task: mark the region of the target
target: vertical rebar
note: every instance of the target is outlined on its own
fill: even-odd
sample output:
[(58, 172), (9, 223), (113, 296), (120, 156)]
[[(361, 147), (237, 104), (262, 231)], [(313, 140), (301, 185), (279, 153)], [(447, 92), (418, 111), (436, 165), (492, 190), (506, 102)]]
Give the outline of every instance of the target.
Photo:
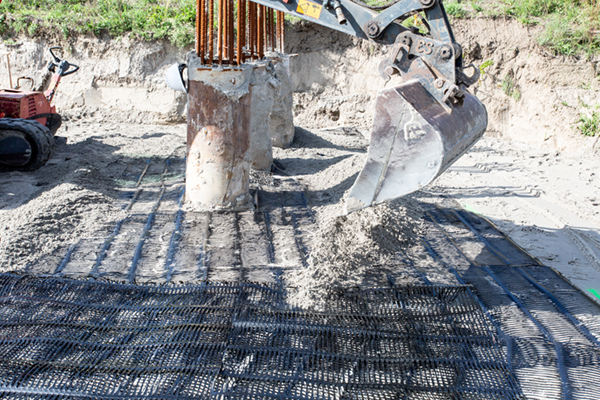
[(275, 19), (274, 18), (274, 14), (275, 14), (273, 9), (269, 9), (268, 12), (268, 18), (267, 22), (269, 27), (268, 26), (269, 42), (269, 46), (271, 50), (275, 50), (275, 46), (274, 39), (275, 35), (273, 34), (275, 33), (274, 24)]
[(264, 50), (265, 28), (265, 7), (262, 5), (258, 5), (258, 27), (257, 31), (258, 41), (258, 57), (261, 61), (264, 56)]
[(201, 63), (212, 65), (213, 63), (239, 65), (245, 62), (248, 57), (252, 60), (264, 58), (265, 53), (270, 50), (283, 52), (285, 36), (284, 21), (284, 12), (280, 11), (246, 0), (219, 0), (215, 11), (215, 0), (196, 0), (197, 13), (196, 18), (196, 50)]
[(255, 51), (255, 58), (257, 59), (259, 56), (259, 51), (260, 35), (261, 31), (260, 24), (260, 5), (256, 3), (255, 7), (254, 22), (254, 29)]
[(227, 38), (227, 57), (230, 64), (233, 64), (233, 54), (235, 47), (234, 39), (232, 33), (234, 30), (232, 25), (234, 8), (233, 5), (233, 0), (227, 0), (227, 9), (228, 11), (226, 15), (227, 27), (227, 32), (226, 30)]
[(263, 42), (265, 50), (268, 46), (268, 23), (269, 9), (266, 7), (263, 8), (264, 16), (264, 28), (263, 32), (264, 36), (264, 40)]
[(228, 56), (229, 40), (229, 25), (228, 27), (229, 21), (229, 0), (224, 0), (223, 11), (224, 9), (223, 18), (223, 59), (226, 60)]
[(276, 14), (276, 43), (277, 51), (280, 51), (280, 46), (281, 26), (281, 20), (280, 11), (277, 11)]
[(261, 54), (261, 58), (264, 58), (264, 54), (266, 53), (267, 49), (268, 34), (267, 30), (268, 24), (268, 7), (264, 6), (263, 7), (263, 35), (264, 37), (263, 42), (263, 46)]
[(254, 61), (256, 47), (255, 43), (256, 39), (256, 3), (249, 1), (249, 47), (251, 55), (251, 60)]
[(196, 20), (195, 41), (195, 50), (198, 55), (200, 55), (200, 23), (201, 13), (200, 4), (200, 0), (196, 0)]
[(272, 11), (272, 9), (268, 8), (266, 8), (266, 18), (265, 37), (266, 35), (265, 42), (265, 48), (269, 49), (268, 48), (271, 46), (271, 26), (270, 22)]
[(206, 21), (206, 0), (198, 0), (200, 15), (200, 35), (199, 40), (200, 38), (199, 52), (197, 52), (198, 58), (199, 56), (201, 60), (201, 64), (204, 64), (206, 49), (206, 34), (207, 30)]
[(254, 3), (252, 1), (248, 1), (248, 39), (247, 44), (250, 57), (251, 60), (255, 59), (254, 58), (254, 50), (253, 46), (255, 27), (254, 29), (253, 7)]
[(243, 44), (243, 40), (245, 37), (245, 31), (243, 25), (245, 18), (245, 4), (244, 0), (239, 0), (238, 3), (237, 28), (237, 52), (236, 57), (237, 55), (237, 66), (241, 65), (243, 61), (242, 52)]
[(271, 9), (271, 16), (270, 20), (271, 26), (271, 43), (272, 51), (276, 51), (276, 18), (275, 20), (276, 13), (274, 9)]
[(211, 64), (212, 59), (209, 54), (209, 37), (212, 36), (213, 29), (213, 25), (209, 18), (209, 8), (212, 4), (212, 0), (204, 0), (205, 5), (204, 18), (205, 32), (206, 30), (204, 41), (205, 52), (206, 58), (206, 64)]
[(243, 36), (242, 49), (243, 52), (242, 59), (244, 63), (246, 59), (246, 54), (244, 50), (245, 47), (247, 49), (248, 44), (248, 40), (246, 32), (247, 32), (248, 6), (248, 0), (243, 0), (243, 16), (242, 27), (243, 31), (242, 36)]
[(235, 9), (234, 4), (234, 0), (229, 0), (228, 13), (228, 21), (229, 19), (228, 26), (229, 29), (228, 34), (228, 41), (229, 45), (228, 50), (228, 58), (230, 65), (234, 65), (234, 56), (235, 42), (234, 15)]
[(252, 2), (253, 6), (253, 47), (254, 51), (253, 60), (257, 58), (258, 52), (258, 4)]
[(224, 12), (223, 7), (223, 2), (227, 0), (218, 0), (218, 11), (217, 32), (218, 44), (217, 42), (218, 61), (219, 65), (222, 65), (223, 59), (223, 14)]
[(267, 7), (265, 7), (265, 52), (267, 52), (270, 45), (271, 27), (270, 25), (271, 9)]
[(283, 12), (281, 12), (281, 29), (280, 52), (283, 53), (285, 52), (285, 20), (284, 18), (285, 16)]
[(262, 11), (263, 41), (263, 45), (261, 51), (261, 59), (263, 58), (267, 48), (267, 42), (268, 38), (267, 34), (268, 16), (268, 9), (266, 6), (262, 6)]
[(208, 38), (208, 65), (212, 65), (214, 61), (214, 50), (213, 46), (214, 28), (214, 0), (208, 0), (208, 28), (209, 26), (208, 33), (209, 37)]
[(282, 15), (285, 14), (281, 11), (277, 11), (277, 31), (278, 51), (283, 54), (283, 42), (282, 38), (283, 30), (283, 20), (284, 16)]

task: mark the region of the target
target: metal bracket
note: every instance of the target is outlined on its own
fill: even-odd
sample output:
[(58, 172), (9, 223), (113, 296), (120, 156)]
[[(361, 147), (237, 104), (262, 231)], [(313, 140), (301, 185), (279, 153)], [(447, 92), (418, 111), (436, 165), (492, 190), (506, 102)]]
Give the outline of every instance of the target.
[[(445, 107), (449, 107), (448, 102), (455, 102), (464, 94), (458, 85), (465, 82), (461, 79), (457, 79), (457, 71), (462, 71), (456, 65), (456, 48), (450, 43), (446, 43), (409, 32), (405, 32), (396, 37), (396, 41), (391, 51), (390, 57), (381, 62), (378, 69), (380, 75), (386, 82), (390, 80), (391, 76), (398, 73), (402, 76), (403, 82), (408, 82), (417, 78), (425, 88)], [(465, 74), (465, 81), (470, 80)]]
[[(400, 64), (410, 52), (412, 41), (410, 34), (404, 32), (404, 34), (397, 36), (395, 43), (391, 51), (390, 57), (381, 61), (378, 68), (380, 76), (384, 79), (384, 82), (388, 82), (391, 78), (391, 76), (401, 72), (396, 63)], [(399, 59), (400, 51), (404, 52)]]
[[(478, 67), (477, 67), (472, 63), (466, 67), (462, 68), (456, 68), (457, 80), (462, 83), (467, 87), (472, 85), (476, 83), (480, 78), (480, 71)], [(473, 73), (471, 76), (465, 75), (464, 71), (471, 68), (473, 69)]]
[(421, 10), (425, 8), (430, 7), (434, 4), (436, 0), (422, 0), (432, 4), (428, 6), (424, 6), (421, 0), (403, 0), (398, 3), (388, 8), (373, 18), (364, 26), (364, 30), (369, 38), (376, 38), (395, 20), (411, 12)]

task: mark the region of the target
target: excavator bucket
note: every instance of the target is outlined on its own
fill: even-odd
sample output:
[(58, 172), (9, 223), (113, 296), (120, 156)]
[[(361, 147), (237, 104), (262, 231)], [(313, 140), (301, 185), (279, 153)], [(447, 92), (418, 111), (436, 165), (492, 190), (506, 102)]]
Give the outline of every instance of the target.
[(431, 182), (448, 168), (474, 144), (485, 132), (487, 125), (487, 112), (482, 103), (474, 96), (467, 92), (453, 104), (448, 103), (442, 104), (431, 95), (419, 81), (411, 81), (395, 87), (379, 91), (375, 103), (375, 110), (369, 150), (365, 165), (354, 184), (346, 200), (345, 214), (356, 210), (406, 195), (419, 189)]

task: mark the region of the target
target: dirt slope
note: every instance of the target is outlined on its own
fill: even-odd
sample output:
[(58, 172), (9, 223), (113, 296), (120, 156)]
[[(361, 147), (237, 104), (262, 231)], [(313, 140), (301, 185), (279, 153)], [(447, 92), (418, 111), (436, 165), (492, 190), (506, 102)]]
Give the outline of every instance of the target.
[[(599, 59), (589, 60), (553, 56), (537, 44), (537, 28), (524, 26), (514, 19), (478, 19), (452, 21), (457, 41), (462, 44), (467, 62), (487, 65), (480, 81), (473, 89), (487, 107), (490, 115), (489, 134), (509, 139), (556, 149), (574, 151), (582, 148), (591, 149), (596, 141), (581, 137), (576, 128), (583, 103), (593, 108), (600, 103), (598, 74), (600, 70)], [(166, 88), (164, 73), (170, 64), (184, 61), (187, 49), (177, 49), (163, 42), (137, 42), (125, 37), (116, 40), (77, 37), (60, 44), (56, 39), (38, 39), (18, 38), (17, 45), (0, 44), (0, 52), (10, 52), (14, 76), (33, 76), (45, 66), (47, 57), (44, 51), (50, 45), (63, 45), (66, 58), (82, 67), (80, 72), (65, 79), (56, 100), (61, 112), (69, 117), (96, 121), (173, 123), (182, 122), (185, 116), (185, 96)], [(372, 99), (383, 84), (377, 73), (378, 62), (387, 56), (387, 48), (302, 21), (287, 27), (286, 52), (297, 55), (290, 62), (290, 70), (295, 88), (295, 113), (297, 125), (309, 128), (318, 128), (346, 125), (368, 129), (372, 118)], [(3, 64), (0, 68), (0, 83), (5, 86), (9, 81)]]
[[(537, 30), (508, 19), (452, 20), (457, 41), (462, 45), (467, 65), (472, 62), (478, 67), (484, 63), (488, 64), (480, 80), (472, 89), (487, 107), (489, 115), (488, 135), (560, 150), (576, 151), (583, 148), (591, 150), (595, 143), (594, 139), (582, 137), (576, 128), (583, 103), (593, 108), (600, 104), (598, 75), (600, 71), (598, 60), (587, 60), (553, 56), (537, 43)], [(344, 126), (369, 127), (372, 117), (371, 102), (383, 83), (376, 70), (380, 60), (387, 57), (387, 48), (302, 22), (289, 36), (288, 52), (298, 54), (291, 66), (292, 77), (296, 86), (295, 109), (298, 125), (308, 127)]]

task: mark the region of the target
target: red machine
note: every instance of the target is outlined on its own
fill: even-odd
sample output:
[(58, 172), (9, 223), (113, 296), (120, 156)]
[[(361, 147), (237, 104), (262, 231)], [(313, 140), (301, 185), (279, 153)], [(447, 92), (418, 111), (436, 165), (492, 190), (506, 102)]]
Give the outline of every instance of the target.
[(55, 142), (54, 136), (61, 124), (61, 118), (51, 103), (61, 78), (76, 72), (79, 67), (59, 58), (54, 52), (61, 47), (54, 47), (49, 49), (52, 58), (47, 67), (48, 71), (53, 74), (49, 86), (45, 92), (29, 91), (13, 89), (0, 90), (0, 171), (32, 171), (44, 165), (53, 155)]

